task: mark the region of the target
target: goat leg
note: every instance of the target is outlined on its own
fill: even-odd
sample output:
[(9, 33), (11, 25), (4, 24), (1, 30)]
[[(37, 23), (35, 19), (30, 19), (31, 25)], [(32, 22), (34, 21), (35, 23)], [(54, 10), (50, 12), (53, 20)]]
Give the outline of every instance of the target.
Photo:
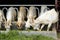
[(44, 26), (44, 24), (42, 24), (40, 31), (41, 31)]
[(52, 23), (49, 23), (47, 30), (48, 32), (50, 28), (52, 24)]

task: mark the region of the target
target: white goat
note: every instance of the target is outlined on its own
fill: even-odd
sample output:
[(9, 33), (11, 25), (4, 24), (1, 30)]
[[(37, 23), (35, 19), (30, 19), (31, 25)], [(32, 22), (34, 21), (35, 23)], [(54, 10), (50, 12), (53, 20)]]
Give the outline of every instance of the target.
[(24, 20), (26, 16), (26, 7), (20, 7), (18, 14), (18, 19), (17, 24), (19, 29), (22, 29), (24, 24), (25, 24), (25, 20)]
[(29, 29), (31, 25), (32, 27), (36, 16), (36, 8), (32, 6), (31, 6), (28, 11), (27, 19), (28, 17), (28, 19), (25, 26), (26, 27), (26, 31), (28, 27)]
[(14, 20), (16, 16), (16, 12), (15, 8), (11, 7), (10, 7), (7, 12), (6, 17), (7, 21), (5, 25), (5, 27), (7, 30), (10, 29), (11, 24)]
[(52, 24), (52, 23), (56, 23), (58, 20), (58, 13), (54, 10), (56, 9), (52, 9), (48, 11), (47, 11), (43, 14), (38, 17), (35, 21), (35, 25), (34, 23), (35, 27), (33, 28), (39, 30), (39, 26), (37, 25), (42, 24), (43, 24), (41, 27), (41, 31), (42, 29), (44, 26), (44, 25), (48, 24), (48, 28), (47, 30), (48, 32), (50, 28)]
[[(2, 22), (4, 22), (6, 21), (4, 15), (3, 11), (1, 9), (0, 12), (0, 29), (1, 27)], [(3, 21), (3, 20), (4, 20), (5, 21)]]
[[(41, 6), (41, 11), (39, 15), (39, 16), (43, 14), (47, 11), (48, 11), (48, 7), (46, 6)], [(36, 25), (36, 26), (40, 27), (40, 24)], [(38, 30), (40, 29), (38, 28), (37, 28)]]

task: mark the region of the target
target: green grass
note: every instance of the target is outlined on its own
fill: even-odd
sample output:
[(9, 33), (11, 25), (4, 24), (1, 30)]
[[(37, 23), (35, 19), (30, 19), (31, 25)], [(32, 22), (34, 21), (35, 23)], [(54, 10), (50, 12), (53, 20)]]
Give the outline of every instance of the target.
[(6, 34), (4, 33), (0, 33), (0, 40), (55, 40), (53, 38), (40, 35), (32, 35), (28, 36), (23, 34), (19, 34), (18, 31), (11, 31)]

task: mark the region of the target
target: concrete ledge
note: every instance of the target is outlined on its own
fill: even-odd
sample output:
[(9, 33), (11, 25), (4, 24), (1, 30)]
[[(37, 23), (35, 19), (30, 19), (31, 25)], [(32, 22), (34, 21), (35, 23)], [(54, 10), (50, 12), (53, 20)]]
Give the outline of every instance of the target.
[(36, 35), (40, 35), (52, 37), (52, 38), (57, 39), (57, 35), (56, 31), (22, 31), (18, 33), (22, 33), (28, 35), (32, 35), (30, 34)]
[[(51, 37), (55, 39), (57, 39), (57, 35), (56, 31), (18, 31), (20, 35), (22, 32), (22, 34), (29, 35), (41, 35)], [(0, 31), (2, 33), (4, 32), (7, 33), (10, 31)]]

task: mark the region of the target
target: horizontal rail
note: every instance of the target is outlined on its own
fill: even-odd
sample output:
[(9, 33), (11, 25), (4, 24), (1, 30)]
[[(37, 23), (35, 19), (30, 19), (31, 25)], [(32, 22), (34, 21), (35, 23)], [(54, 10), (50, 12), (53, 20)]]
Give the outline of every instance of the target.
[(1, 6), (56, 6), (54, 5), (0, 5)]

